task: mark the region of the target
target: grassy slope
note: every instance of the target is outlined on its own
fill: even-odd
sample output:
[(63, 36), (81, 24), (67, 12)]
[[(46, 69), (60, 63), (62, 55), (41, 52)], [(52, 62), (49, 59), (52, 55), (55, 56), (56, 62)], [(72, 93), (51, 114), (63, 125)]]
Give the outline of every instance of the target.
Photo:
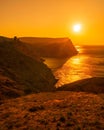
[(73, 91), (80, 92), (81, 90), (81, 92), (96, 93), (104, 93), (104, 77), (92, 77), (94, 78), (90, 78), (77, 81), (76, 82), (64, 85), (62, 87), (58, 88), (57, 87), (57, 91)]
[(20, 89), (20, 85), (13, 80), (8, 77), (1, 74), (0, 75), (0, 101), (4, 99), (7, 99), (19, 97), (19, 96), (24, 95), (24, 93), (22, 89), (22, 85)]
[(70, 92), (60, 91), (62, 92), (46, 93), (42, 93), (34, 94), (15, 99), (7, 100), (3, 103), (1, 101), (0, 110), (0, 126), (1, 130), (10, 130), (8, 129), (15, 130), (42, 130), (40, 129), (47, 130), (90, 130), (88, 129), (95, 130), (103, 130), (104, 128), (104, 99), (99, 96), (100, 95), (91, 94), (80, 92)]
[[(18, 89), (24, 90), (27, 93), (43, 91), (50, 91), (54, 90), (54, 87), (53, 87), (56, 81), (50, 69), (44, 64), (42, 62), (35, 54), (36, 53), (30, 53), (30, 49), (29, 51), (28, 48), (24, 47), (24, 50), (20, 49), (19, 46), (17, 48), (17, 44), (23, 44), (22, 42), (16, 41), (10, 39), (9, 41), (5, 39), (4, 40), (0, 42), (0, 76), (2, 77), (6, 77), (12, 81), (8, 81), (10, 82), (13, 81), (17, 85)], [(11, 87), (10, 85), (9, 88)]]

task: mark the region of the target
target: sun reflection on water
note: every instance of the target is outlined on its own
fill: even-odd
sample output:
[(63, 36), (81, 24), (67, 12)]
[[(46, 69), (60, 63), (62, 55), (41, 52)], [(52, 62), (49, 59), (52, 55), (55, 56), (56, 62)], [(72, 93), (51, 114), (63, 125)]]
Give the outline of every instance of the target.
[(80, 64), (81, 60), (79, 57), (76, 57), (71, 59), (72, 64)]
[(79, 46), (75, 46), (76, 50), (80, 53), (83, 53), (84, 49), (83, 51), (83, 47)]
[[(78, 80), (86, 78), (91, 77), (91, 72), (90, 70), (91, 68), (88, 63), (88, 59), (89, 59), (86, 55), (82, 55), (79, 53), (78, 55), (74, 56), (67, 61), (62, 67), (55, 72), (55, 78), (56, 76), (59, 80), (60, 79), (56, 85), (56, 87), (58, 87), (64, 84), (70, 83)], [(79, 51), (82, 51), (81, 47), (80, 49), (79, 47)]]

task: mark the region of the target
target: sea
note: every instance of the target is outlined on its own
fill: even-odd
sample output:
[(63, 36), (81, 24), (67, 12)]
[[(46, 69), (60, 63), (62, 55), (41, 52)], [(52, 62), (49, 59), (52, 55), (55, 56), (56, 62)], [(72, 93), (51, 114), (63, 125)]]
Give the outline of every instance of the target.
[(57, 80), (58, 78), (58, 82), (56, 83), (56, 87), (59, 87), (65, 84), (71, 83), (75, 81), (87, 78), (96, 77), (104, 77), (104, 46), (75, 46), (79, 53), (75, 56), (72, 57), (68, 59), (63, 59), (47, 58), (46, 57), (45, 62), (48, 66), (52, 70), (54, 75)]

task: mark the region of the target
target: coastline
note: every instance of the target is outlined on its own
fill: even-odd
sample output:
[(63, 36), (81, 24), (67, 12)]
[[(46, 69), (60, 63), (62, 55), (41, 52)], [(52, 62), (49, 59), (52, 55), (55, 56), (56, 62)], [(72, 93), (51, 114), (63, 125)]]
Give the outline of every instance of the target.
[(0, 129), (5, 130), (42, 130), (40, 129), (47, 130), (62, 130), (60, 129), (69, 130), (67, 129), (74, 130), (81, 130), (92, 129), (96, 130), (100, 129), (104, 129), (104, 77), (95, 77), (77, 81), (72, 83), (63, 85), (59, 88), (55, 88), (56, 80), (50, 68), (42, 62), (40, 58), (39, 59), (35, 53), (30, 53), (33, 48), (28, 49), (28, 46), (23, 46), (26, 44), (21, 43), (22, 45), (18, 50), (16, 45), (17, 41), (13, 41), (9, 43), (5, 42), (0, 44), (1, 53), (0, 66), (0, 105)]

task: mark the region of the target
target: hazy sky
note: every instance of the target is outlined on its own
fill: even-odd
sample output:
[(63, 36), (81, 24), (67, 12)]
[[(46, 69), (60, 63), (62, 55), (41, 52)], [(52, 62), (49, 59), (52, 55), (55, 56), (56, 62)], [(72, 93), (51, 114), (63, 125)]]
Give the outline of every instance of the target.
[[(77, 44), (81, 44), (79, 43), (86, 44), (92, 44), (90, 43), (97, 44), (104, 44), (104, 0), (0, 0), (0, 35), (8, 36), (9, 37), (13, 37), (14, 35), (19, 36), (29, 36), (50, 37), (67, 37), (71, 38), (74, 43)], [(83, 24), (82, 25), (82, 29), (80, 33), (76, 33), (72, 31), (72, 26), (77, 23)]]

